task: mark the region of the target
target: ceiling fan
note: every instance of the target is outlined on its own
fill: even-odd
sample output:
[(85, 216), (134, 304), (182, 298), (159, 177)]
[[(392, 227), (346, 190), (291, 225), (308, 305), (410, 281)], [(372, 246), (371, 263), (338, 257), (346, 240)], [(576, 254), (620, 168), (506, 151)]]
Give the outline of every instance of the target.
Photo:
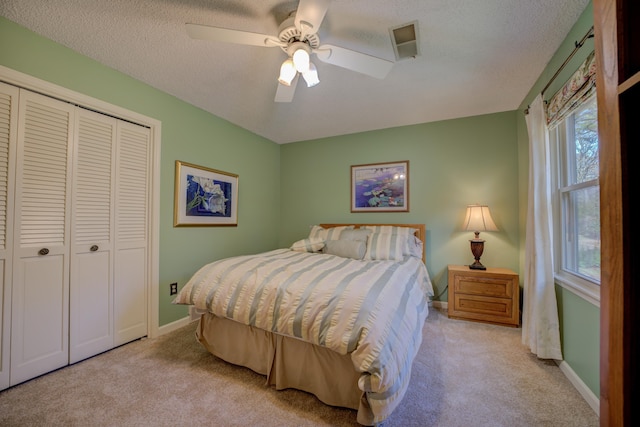
[(231, 29), (188, 23), (186, 25), (187, 33), (191, 38), (265, 47), (279, 47), (289, 56), (282, 64), (275, 98), (275, 102), (291, 102), (300, 74), (310, 88), (320, 83), (316, 67), (309, 59), (313, 53), (321, 61), (377, 78), (382, 79), (387, 75), (394, 63), (386, 60), (341, 47), (328, 44), (321, 44), (317, 33), (325, 16), (331, 0), (300, 0), (297, 10), (293, 12), (280, 24), (277, 36), (268, 35)]

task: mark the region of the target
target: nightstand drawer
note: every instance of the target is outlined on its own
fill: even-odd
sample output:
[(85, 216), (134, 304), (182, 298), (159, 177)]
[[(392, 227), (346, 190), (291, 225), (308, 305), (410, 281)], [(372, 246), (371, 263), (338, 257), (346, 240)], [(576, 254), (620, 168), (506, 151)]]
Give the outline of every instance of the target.
[(489, 278), (460, 276), (455, 276), (455, 282), (453, 285), (455, 288), (455, 293), (460, 293), (474, 295), (493, 296), (503, 298), (512, 298), (513, 292), (512, 279)]
[(484, 270), (472, 270), (468, 266), (448, 265), (448, 317), (492, 323), (517, 327), (520, 321), (519, 316), (519, 276), (511, 270), (502, 268), (488, 268)]
[(454, 306), (449, 308), (451, 317), (459, 317), (490, 322), (505, 323), (509, 323), (513, 313), (513, 302), (511, 299), (459, 294), (454, 295)]

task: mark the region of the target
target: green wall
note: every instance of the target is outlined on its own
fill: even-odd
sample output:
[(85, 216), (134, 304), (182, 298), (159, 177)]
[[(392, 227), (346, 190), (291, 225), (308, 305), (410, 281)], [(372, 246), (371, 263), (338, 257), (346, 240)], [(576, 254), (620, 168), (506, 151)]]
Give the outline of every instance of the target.
[[(161, 146), (159, 289), (159, 322), (161, 326), (184, 317), (187, 311), (185, 306), (172, 305), (169, 293), (169, 284), (176, 281), (181, 287), (194, 271), (206, 262), (227, 256), (273, 249), (277, 246), (280, 200), (280, 149), (278, 145), (199, 109), (29, 31), (0, 16), (0, 65), (10, 68), (72, 90), (162, 121)], [(239, 194), (238, 227), (173, 227), (174, 168), (176, 160), (183, 161), (238, 174)]]
[(599, 396), (599, 354), (600, 336), (599, 331), (600, 311), (594, 305), (582, 298), (578, 297), (570, 291), (556, 284), (556, 292), (559, 306), (560, 330), (564, 360), (569, 364), (574, 371), (596, 396)]
[[(566, 362), (596, 396), (600, 396), (599, 358), (600, 332), (600, 308), (556, 284), (563, 356)], [(528, 139), (524, 111), (545, 86), (573, 50), (576, 42), (580, 41), (593, 25), (593, 6), (590, 2), (520, 106), (517, 117), (519, 155), (520, 207), (520, 263), (522, 271), (524, 263), (525, 221), (527, 201), (528, 169)], [(545, 92), (544, 100), (548, 100), (570, 77), (594, 48), (594, 41), (592, 37), (586, 41)]]
[[(482, 262), (486, 265), (518, 269), (518, 211), (517, 154), (515, 112), (501, 113), (388, 129), (283, 145), (281, 151), (281, 246), (286, 246), (308, 234), (311, 225), (323, 222), (400, 223), (425, 223), (427, 228), (427, 266), (440, 300), (446, 301), (446, 264), (467, 264), (473, 261), (468, 240), (473, 237), (473, 233), (461, 230), (467, 203), (482, 203), (490, 205), (494, 220), (501, 231), (481, 234), (486, 241)], [(350, 213), (350, 165), (400, 161), (409, 160), (409, 212), (397, 213)]]

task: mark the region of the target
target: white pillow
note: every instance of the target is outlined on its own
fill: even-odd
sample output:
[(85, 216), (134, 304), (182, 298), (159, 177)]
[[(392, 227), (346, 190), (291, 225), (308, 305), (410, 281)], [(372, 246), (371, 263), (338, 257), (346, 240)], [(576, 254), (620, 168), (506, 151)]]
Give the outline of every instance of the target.
[(327, 240), (323, 252), (326, 254), (336, 255), (345, 258), (362, 259), (365, 253), (366, 247), (366, 242), (355, 240), (344, 240)]
[(300, 252), (318, 252), (322, 250), (325, 246), (325, 242), (323, 238), (316, 237), (314, 238), (310, 238), (304, 239), (294, 242), (290, 248), (292, 250)]

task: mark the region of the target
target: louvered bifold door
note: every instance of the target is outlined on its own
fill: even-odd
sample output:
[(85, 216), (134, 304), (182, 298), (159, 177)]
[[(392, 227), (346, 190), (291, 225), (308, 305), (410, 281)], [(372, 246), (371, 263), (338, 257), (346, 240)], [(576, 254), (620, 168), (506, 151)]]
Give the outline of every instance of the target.
[(70, 167), (73, 116), (74, 106), (26, 91), (21, 91), (19, 105), (16, 174), (12, 302), (11, 381), (12, 385), (68, 364), (69, 273), (68, 268), (69, 247)]
[(72, 200), (70, 294), (70, 364), (112, 348), (114, 344), (113, 327), (113, 254), (115, 165), (114, 161), (116, 129), (116, 119), (79, 108), (76, 117), (76, 143), (74, 149), (74, 170)]
[(125, 122), (118, 122), (116, 178), (116, 221), (114, 298), (115, 328), (115, 344), (119, 345), (147, 335), (147, 295), (149, 291), (148, 250), (149, 226), (150, 174), (150, 129)]
[(11, 279), (12, 263), (13, 207), (15, 155), (19, 90), (15, 87), (0, 83), (0, 391), (10, 386), (10, 347)]

